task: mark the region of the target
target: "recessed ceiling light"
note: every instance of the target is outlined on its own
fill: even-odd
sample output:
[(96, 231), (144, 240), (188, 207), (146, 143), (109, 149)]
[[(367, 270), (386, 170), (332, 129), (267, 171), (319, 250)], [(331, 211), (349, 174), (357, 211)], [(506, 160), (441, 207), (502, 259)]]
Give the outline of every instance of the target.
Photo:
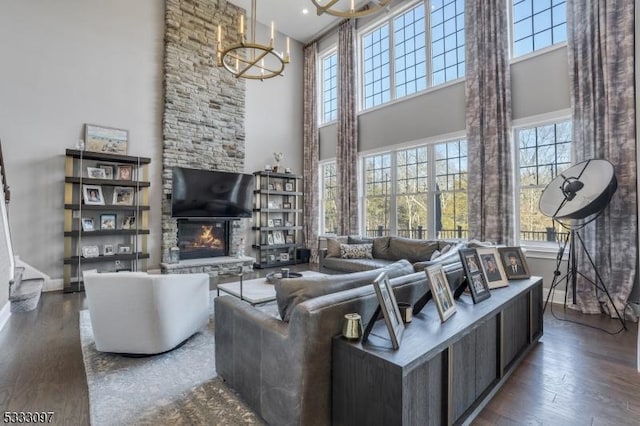
[(306, 15), (309, 12), (307, 8), (304, 8), (302, 11), (302, 13)]

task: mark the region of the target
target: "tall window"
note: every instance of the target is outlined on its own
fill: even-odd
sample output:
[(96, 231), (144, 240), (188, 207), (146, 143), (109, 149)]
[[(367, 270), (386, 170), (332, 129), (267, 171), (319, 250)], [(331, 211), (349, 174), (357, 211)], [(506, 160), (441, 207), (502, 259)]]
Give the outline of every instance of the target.
[(420, 147), (396, 152), (397, 163), (396, 196), (397, 235), (402, 237), (415, 238), (426, 238), (428, 226), (428, 176), (427, 147)]
[(554, 241), (558, 239), (560, 230), (554, 224), (552, 220), (541, 213), (538, 206), (540, 197), (547, 184), (561, 172), (571, 166), (571, 151), (572, 145), (571, 136), (572, 128), (570, 120), (540, 126), (525, 128), (516, 130), (516, 139), (519, 146), (520, 194), (520, 239), (526, 241)]
[(465, 57), (464, 10), (464, 0), (432, 0), (431, 5), (431, 42), (432, 76), (433, 86), (465, 76)]
[(467, 191), (467, 140), (458, 140), (435, 145), (435, 152), (436, 194), (435, 207), (437, 238), (468, 238), (468, 214)]
[(513, 56), (519, 56), (566, 40), (566, 0), (513, 0)]
[(334, 52), (322, 58), (322, 99), (321, 103), (322, 107), (322, 118), (321, 123), (327, 123), (337, 119), (337, 53)]
[(396, 235), (409, 238), (467, 238), (467, 156), (465, 139), (445, 142), (364, 157), (365, 206), (364, 211), (365, 233), (370, 236), (383, 235)]
[(390, 153), (371, 156), (364, 158), (364, 175), (365, 197), (364, 203), (365, 219), (365, 234), (369, 236), (382, 235), (388, 235), (390, 230), (390, 225), (391, 221), (390, 216), (391, 187), (392, 157)]
[(321, 167), (321, 183), (322, 187), (321, 196), (320, 209), (322, 213), (321, 218), (321, 229), (323, 233), (337, 233), (338, 226), (337, 209), (336, 201), (337, 197), (337, 175), (336, 162), (323, 164)]
[(394, 31), (394, 45), (395, 83), (396, 99), (427, 88), (425, 45), (425, 23), (424, 4), (421, 4), (414, 8), (394, 19), (393, 23)]
[[(367, 109), (424, 90), (429, 86), (437, 85), (464, 76), (465, 68), (464, 39), (464, 0), (424, 0), (386, 20), (379, 25), (363, 34), (361, 39), (362, 57), (362, 78), (363, 108)], [(427, 17), (425, 13), (428, 4), (430, 11), (430, 28), (427, 32)], [(429, 56), (433, 67), (428, 71), (427, 66)]]
[(386, 24), (366, 34), (363, 38), (364, 64), (364, 98), (365, 108), (369, 108), (387, 102), (391, 99), (390, 83), (389, 48), (389, 25)]

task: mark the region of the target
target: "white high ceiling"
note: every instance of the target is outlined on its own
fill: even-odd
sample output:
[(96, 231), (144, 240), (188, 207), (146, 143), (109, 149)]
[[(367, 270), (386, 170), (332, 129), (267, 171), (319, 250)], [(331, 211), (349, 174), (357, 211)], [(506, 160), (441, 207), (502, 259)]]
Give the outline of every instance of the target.
[[(311, 0), (257, 0), (256, 6), (257, 10), (257, 21), (269, 26), (272, 20), (275, 24), (276, 30), (294, 39), (304, 43), (309, 42), (333, 25), (338, 22), (340, 18), (335, 17), (326, 13), (320, 16), (317, 15), (316, 10)], [(239, 6), (247, 10), (247, 14), (251, 15), (251, 0), (229, 0), (229, 2)], [(366, 3), (366, 1), (357, 1), (356, 4), (361, 4)], [(308, 12), (306, 15), (301, 11), (306, 8)]]

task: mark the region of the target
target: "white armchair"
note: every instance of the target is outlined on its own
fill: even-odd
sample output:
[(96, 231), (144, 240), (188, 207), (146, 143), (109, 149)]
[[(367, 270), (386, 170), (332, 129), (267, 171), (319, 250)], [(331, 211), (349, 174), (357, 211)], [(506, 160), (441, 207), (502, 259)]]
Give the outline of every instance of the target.
[(97, 350), (107, 352), (134, 354), (157, 354), (173, 349), (207, 324), (209, 320), (209, 276), (205, 274), (180, 274), (152, 275), (142, 272), (99, 273), (95, 271), (84, 271), (83, 275), (92, 327)]

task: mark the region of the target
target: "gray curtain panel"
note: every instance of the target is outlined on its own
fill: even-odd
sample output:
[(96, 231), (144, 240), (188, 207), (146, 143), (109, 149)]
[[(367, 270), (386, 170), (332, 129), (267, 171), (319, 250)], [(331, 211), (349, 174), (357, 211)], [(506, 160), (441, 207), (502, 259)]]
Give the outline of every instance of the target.
[(356, 101), (355, 74), (355, 30), (354, 23), (350, 20), (346, 20), (339, 26), (338, 41), (338, 70), (339, 74), (338, 87), (338, 101), (339, 105), (338, 116), (337, 165), (337, 172), (338, 192), (337, 207), (339, 218), (339, 234), (344, 235), (358, 234), (357, 170), (357, 143), (358, 139)]
[[(595, 222), (587, 225), (581, 234), (618, 311), (621, 316), (636, 278), (638, 259), (636, 154), (634, 68), (634, 0), (568, 0), (567, 5), (568, 44), (572, 90), (573, 137), (576, 162), (593, 158), (609, 160), (614, 165), (618, 186), (609, 206)], [(584, 313), (599, 313), (603, 311), (616, 316), (604, 292), (598, 291), (592, 283), (579, 276), (577, 305)], [(578, 270), (595, 280), (595, 273), (584, 253), (578, 250)]]
[(304, 181), (304, 206), (303, 210), (304, 224), (304, 235), (306, 247), (311, 251), (310, 263), (318, 263), (318, 227), (319, 193), (318, 170), (319, 146), (318, 126), (316, 74), (317, 52), (317, 43), (314, 42), (304, 48), (304, 67), (303, 71), (304, 85), (304, 127), (303, 131)]
[(466, 126), (468, 146), (468, 173), (475, 178), (468, 181), (469, 226), (469, 238), (511, 245), (514, 240), (514, 229), (512, 144), (510, 136), (511, 116), (511, 91), (508, 49), (508, 2), (501, 0), (467, 0), (465, 4), (466, 58)]

